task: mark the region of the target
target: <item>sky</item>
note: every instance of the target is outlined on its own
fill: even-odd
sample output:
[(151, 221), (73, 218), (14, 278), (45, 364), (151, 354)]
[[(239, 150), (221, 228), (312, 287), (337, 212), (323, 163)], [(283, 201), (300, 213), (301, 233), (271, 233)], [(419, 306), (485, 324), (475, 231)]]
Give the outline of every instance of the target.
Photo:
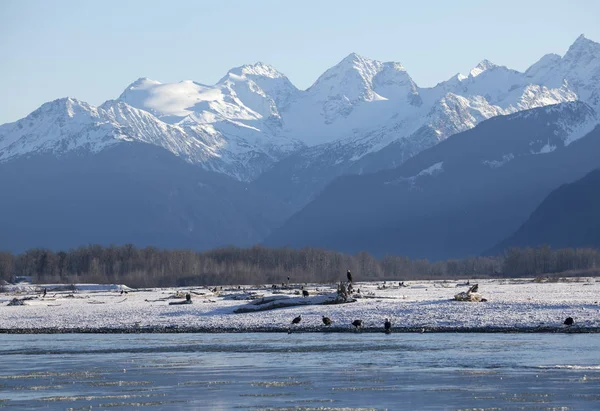
[(230, 68), (259, 61), (270, 64), (286, 75), (299, 88), (306, 89), (326, 70), (352, 52), (377, 60), (401, 62), (416, 83), (422, 87), (433, 86), (457, 73), (466, 73), (484, 59), (522, 71), (549, 52), (563, 54), (580, 34), (600, 43), (600, 0), (477, 0), (360, 1), (348, 0), (256, 0), (252, 1), (220, 0), (209, 1), (187, 0), (152, 1), (120, 0), (87, 1), (75, 0), (0, 0), (0, 124), (14, 121), (25, 116), (45, 102), (68, 96), (96, 105), (119, 96), (128, 85), (141, 76), (164, 82), (191, 80), (206, 84), (215, 84)]

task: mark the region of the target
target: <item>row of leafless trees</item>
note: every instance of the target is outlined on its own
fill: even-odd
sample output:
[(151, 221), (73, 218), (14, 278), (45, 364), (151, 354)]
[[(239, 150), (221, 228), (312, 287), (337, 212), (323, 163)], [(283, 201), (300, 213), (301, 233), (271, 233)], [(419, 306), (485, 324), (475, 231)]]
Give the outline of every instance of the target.
[(17, 276), (32, 276), (34, 281), (40, 283), (58, 282), (63, 283), (87, 282), (92, 283), (122, 283), (137, 287), (189, 285), (284, 283), (289, 276), (291, 282), (330, 282), (343, 280), (347, 269), (352, 270), (355, 281), (384, 280), (398, 280), (489, 277), (494, 276), (534, 276), (580, 270), (592, 275), (600, 259), (600, 251), (593, 249), (578, 249), (552, 250), (547, 247), (508, 250), (502, 257), (473, 257), (464, 259), (435, 262), (392, 256), (377, 259), (365, 252), (353, 255), (313, 248), (295, 249), (274, 249), (257, 246), (250, 248), (226, 248), (202, 252), (186, 250), (162, 250), (150, 247), (141, 249), (130, 245), (105, 247), (92, 245), (67, 251), (55, 252), (43, 249), (33, 249), (17, 255), (0, 251), (0, 278), (10, 281)]

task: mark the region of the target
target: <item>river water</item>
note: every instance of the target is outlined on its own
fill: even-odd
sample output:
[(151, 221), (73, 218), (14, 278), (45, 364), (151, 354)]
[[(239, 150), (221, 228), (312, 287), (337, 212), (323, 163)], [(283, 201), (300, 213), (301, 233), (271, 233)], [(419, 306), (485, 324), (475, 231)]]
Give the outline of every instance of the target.
[(180, 410), (260, 410), (264, 409), (335, 410), (375, 409), (404, 410), (600, 410), (600, 336), (596, 334), (451, 334), (297, 333), (287, 334), (271, 333), (241, 334), (100, 334), (0, 335), (0, 408), (20, 410), (36, 409), (79, 410), (148, 408)]

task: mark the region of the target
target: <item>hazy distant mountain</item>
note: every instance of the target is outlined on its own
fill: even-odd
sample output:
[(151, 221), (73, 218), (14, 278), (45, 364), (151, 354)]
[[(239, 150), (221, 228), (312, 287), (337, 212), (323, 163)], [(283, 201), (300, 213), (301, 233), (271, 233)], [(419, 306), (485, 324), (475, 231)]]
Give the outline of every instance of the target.
[(489, 253), (498, 254), (507, 248), (515, 246), (520, 247), (549, 245), (555, 248), (600, 247), (600, 170), (596, 169), (579, 180), (572, 183), (563, 185), (551, 192), (533, 212), (526, 222), (512, 235), (489, 251)]
[(529, 110), (484, 121), (473, 129), (453, 136), (441, 143), (416, 155), (397, 168), (363, 176), (347, 176), (332, 183), (312, 202), (292, 217), (266, 240), (266, 245), (300, 247), (308, 245), (352, 252), (364, 250), (380, 255), (388, 253), (437, 259), (480, 254), (516, 230), (549, 192), (561, 184), (575, 180), (600, 165), (600, 130), (598, 117), (591, 107), (580, 101)]

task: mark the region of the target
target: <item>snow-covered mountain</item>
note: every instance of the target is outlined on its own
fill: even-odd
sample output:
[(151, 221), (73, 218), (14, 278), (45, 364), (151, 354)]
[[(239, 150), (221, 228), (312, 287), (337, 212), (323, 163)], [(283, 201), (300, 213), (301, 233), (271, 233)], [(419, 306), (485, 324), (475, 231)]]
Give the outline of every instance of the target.
[[(271, 239), (276, 243), (354, 247), (353, 236), (343, 236), (349, 222), (367, 229), (358, 236), (374, 241), (367, 246), (378, 250), (379, 228), (385, 231), (389, 219), (399, 219), (410, 238), (404, 244), (413, 256), (427, 255), (432, 237), (439, 240), (438, 256), (471, 253), (484, 243), (490, 247), (506, 236), (551, 189), (596, 167), (597, 140), (600, 105), (600, 44), (580, 36), (563, 57), (548, 54), (523, 73), (484, 60), (466, 75), (458, 74), (434, 87), (420, 88), (400, 63), (371, 60), (353, 53), (321, 75), (309, 89), (299, 91), (287, 77), (263, 62), (232, 69), (213, 86), (190, 81), (166, 84), (142, 77), (127, 87), (121, 95), (96, 107), (70, 97), (48, 102), (21, 120), (0, 126), (0, 176), (7, 189), (0, 226), (8, 245), (63, 247), (94, 241), (205, 248), (228, 244), (249, 245), (265, 239), (275, 227), (285, 224)], [(340, 179), (326, 190), (328, 201), (308, 203), (338, 176), (359, 175)], [(417, 220), (425, 209), (436, 215), (435, 220)], [(431, 182), (425, 202), (415, 193)], [(514, 198), (516, 214), (509, 214), (505, 199)], [(332, 227), (330, 240), (318, 237), (327, 226)], [(464, 209), (472, 209), (479, 219), (461, 214)], [(473, 233), (464, 236), (460, 224), (471, 227)], [(468, 238), (462, 242), (447, 234), (451, 232)], [(297, 236), (313, 228), (317, 235)], [(62, 230), (65, 234), (59, 243), (55, 234)], [(395, 178), (381, 180), (386, 172)], [(346, 213), (338, 213), (341, 202)]]
[[(420, 89), (400, 63), (371, 60), (353, 53), (325, 72), (306, 90), (298, 90), (286, 76), (264, 62), (233, 68), (214, 85), (205, 85), (192, 81), (165, 84), (143, 77), (129, 85), (117, 100), (95, 107), (73, 99), (62, 99), (44, 105), (24, 119), (0, 127), (0, 162), (33, 153), (50, 152), (60, 155), (75, 150), (99, 151), (124, 141), (138, 141), (162, 147), (191, 163), (247, 181), (263, 178), (269, 180), (269, 169), (283, 160), (292, 174), (284, 177), (312, 186), (311, 176), (317, 168), (322, 176), (315, 190), (341, 174), (370, 172), (399, 165), (408, 158), (456, 133), (472, 128), (481, 121), (495, 116), (568, 101), (582, 100), (597, 108), (600, 100), (600, 44), (580, 36), (564, 56), (547, 55), (523, 73), (484, 60), (466, 75), (457, 75), (433, 87)], [(297, 206), (309, 200), (305, 197)]]

